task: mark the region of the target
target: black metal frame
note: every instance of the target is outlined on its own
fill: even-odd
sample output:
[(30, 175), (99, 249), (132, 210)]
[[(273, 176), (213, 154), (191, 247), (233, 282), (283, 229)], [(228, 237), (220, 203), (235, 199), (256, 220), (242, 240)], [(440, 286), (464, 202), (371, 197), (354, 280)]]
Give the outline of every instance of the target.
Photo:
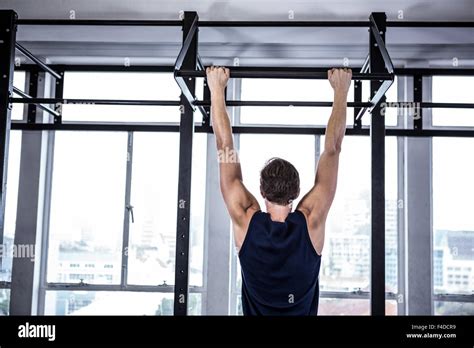
[[(390, 86), (384, 82), (372, 80), (370, 84), (372, 99), (375, 100), (375, 104), (372, 108), (371, 113), (371, 125), (370, 129), (371, 149), (371, 315), (385, 315), (385, 121), (384, 112), (385, 106), (378, 103), (385, 100), (385, 92)], [(386, 17), (385, 13), (373, 13), (370, 17), (372, 30), (369, 34), (370, 49), (369, 50), (369, 70), (376, 73), (381, 72), (384, 68), (394, 70), (384, 46), (386, 26)]]
[[(6, 74), (8, 78), (0, 79), (0, 116), (1, 124), (0, 151), (3, 169), (0, 173), (2, 186), (0, 207), (3, 211), (5, 195), (4, 189), (7, 159), (9, 129), (28, 130), (34, 131), (53, 130), (152, 132), (180, 132), (180, 151), (175, 286), (175, 315), (186, 315), (187, 305), (189, 246), (189, 233), (192, 145), (193, 132), (212, 133), (210, 122), (210, 91), (205, 83), (203, 99), (199, 101), (195, 95), (195, 78), (205, 77), (205, 67), (197, 52), (198, 27), (369, 27), (370, 46), (369, 54), (359, 72), (353, 74), (355, 93), (354, 101), (347, 104), (354, 109), (354, 127), (347, 129), (346, 134), (356, 136), (371, 136), (372, 152), (372, 260), (372, 293), (371, 309), (373, 315), (383, 315), (385, 294), (383, 272), (384, 242), (384, 136), (431, 137), (438, 136), (461, 137), (474, 137), (474, 130), (422, 129), (422, 121), (415, 122), (415, 129), (385, 128), (382, 107), (397, 107), (399, 103), (381, 103), (387, 90), (393, 82), (395, 75), (413, 76), (417, 79), (434, 75), (474, 75), (474, 69), (394, 69), (385, 45), (384, 34), (387, 27), (474, 27), (474, 22), (387, 22), (384, 13), (373, 13), (368, 21), (348, 22), (335, 21), (303, 22), (299, 21), (279, 22), (255, 22), (247, 21), (231, 22), (209, 21), (199, 22), (197, 12), (186, 12), (183, 21), (64, 20), (17, 20), (15, 11), (0, 11), (1, 23), (7, 25), (10, 31), (0, 30), (0, 38), (6, 37), (0, 47), (0, 77)], [(15, 41), (16, 24), (23, 25), (168, 26), (183, 26), (183, 44), (174, 67), (166, 66), (63, 65), (59, 64), (47, 65)], [(173, 72), (176, 80), (182, 91), (181, 99), (168, 101), (146, 100), (109, 100), (63, 99), (64, 71), (114, 71)], [(182, 115), (180, 125), (149, 124), (63, 123), (61, 115), (61, 105), (72, 103), (84, 103), (102, 105), (156, 105), (181, 106)], [(28, 91), (32, 95), (16, 90), (25, 98), (11, 98), (15, 47), (42, 69), (56, 77), (56, 90), (54, 98), (37, 98), (36, 92)], [(231, 76), (235, 78), (269, 78), (326, 79), (328, 67), (297, 68), (293, 67), (231, 67)], [(326, 127), (291, 127), (237, 126), (233, 128), (234, 133), (273, 134), (324, 134)], [(54, 116), (54, 123), (36, 123), (33, 116), (35, 107), (30, 107), (27, 122), (10, 122), (10, 103), (34, 104)], [(332, 106), (330, 102), (254, 101), (227, 101), (227, 106), (280, 106), (325, 107)], [(462, 103), (434, 103), (422, 101), (422, 90), (418, 89), (414, 96), (414, 102), (419, 104), (419, 111), (423, 108), (473, 108), (474, 104)], [(362, 102), (362, 80), (371, 80), (371, 102)], [(361, 118), (369, 108), (372, 112), (372, 128), (362, 127)], [(16, 69), (38, 73), (37, 65), (23, 64)], [(196, 108), (203, 116), (203, 125), (194, 125), (194, 113)], [(3, 212), (0, 217), (0, 243), (3, 230)], [(54, 110), (45, 105), (54, 105)]]

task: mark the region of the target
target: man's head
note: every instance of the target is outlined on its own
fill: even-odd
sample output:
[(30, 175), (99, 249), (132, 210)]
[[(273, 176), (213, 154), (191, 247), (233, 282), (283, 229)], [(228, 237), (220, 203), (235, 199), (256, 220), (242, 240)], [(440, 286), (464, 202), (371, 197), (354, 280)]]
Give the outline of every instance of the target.
[(295, 199), (298, 197), (300, 190), (300, 181), (298, 172), (294, 166), (289, 162), (280, 158), (271, 158), (265, 165), (260, 174), (260, 190), (263, 197), (270, 202), (279, 205), (288, 205)]

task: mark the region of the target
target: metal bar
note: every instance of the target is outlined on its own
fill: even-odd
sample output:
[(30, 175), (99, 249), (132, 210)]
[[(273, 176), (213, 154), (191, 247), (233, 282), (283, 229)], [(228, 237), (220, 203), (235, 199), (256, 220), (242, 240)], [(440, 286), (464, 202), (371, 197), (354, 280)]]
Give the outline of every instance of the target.
[[(274, 107), (287, 107), (291, 106), (298, 107), (332, 107), (333, 103), (329, 101), (325, 102), (315, 101), (248, 101), (232, 100), (230, 101), (226, 101), (226, 106), (231, 107), (251, 106)], [(368, 102), (348, 102), (347, 105), (349, 107), (370, 107), (372, 104)], [(197, 101), (193, 104), (200, 106), (205, 106), (209, 107), (211, 104), (210, 100), (203, 101)]]
[[(268, 70), (266, 71), (262, 69), (259, 71), (239, 69), (230, 66), (230, 78), (265, 78), (288, 79), (327, 79), (327, 71), (313, 71), (315, 72), (308, 71), (282, 68), (282, 70)], [(353, 73), (352, 80), (393, 80), (393, 74), (381, 72), (376, 74), (372, 73), (369, 74)], [(175, 76), (186, 78), (206, 77), (205, 71), (188, 70), (184, 69), (175, 71)]]
[[(354, 83), (354, 102), (357, 103), (361, 103), (362, 101), (362, 82), (359, 80), (355, 80)], [(356, 128), (361, 128), (362, 126), (361, 118), (358, 118), (360, 112), (361, 112), (362, 108), (360, 107), (355, 107), (354, 110), (354, 116), (353, 127)]]
[[(33, 71), (28, 74), (28, 84), (25, 88), (27, 93), (20, 94), (21, 90), (14, 87), (14, 92), (24, 97), (29, 98), (38, 97), (38, 89), (39, 71)], [(27, 110), (27, 123), (36, 123), (36, 106), (32, 104), (29, 104)], [(48, 108), (51, 112), (53, 110)], [(39, 107), (42, 108), (42, 106)]]
[(379, 48), (382, 57), (385, 65), (385, 67), (388, 73), (393, 73), (394, 69), (393, 64), (390, 57), (383, 39), (382, 36), (385, 31), (380, 30), (383, 28), (378, 28), (378, 26), (373, 16), (371, 14), (370, 19), (371, 24), (370, 28), (374, 36), (375, 42), (375, 46)]
[(473, 303), (474, 301), (474, 295), (451, 294), (450, 294), (434, 294), (433, 296), (433, 300), (435, 301), (456, 302)]
[(45, 71), (49, 73), (57, 79), (61, 79), (61, 75), (60, 75), (43, 62), (29, 51), (18, 43), (17, 41), (15, 45), (19, 51), (39, 66)]
[[(15, 87), (13, 87), (13, 92), (23, 97), (24, 98), (10, 98), (10, 102), (15, 103), (20, 103), (24, 104), (35, 105), (39, 107), (41, 109), (55, 116), (59, 116), (59, 113), (49, 108), (48, 107), (36, 102), (34, 102), (35, 98)], [(36, 112), (33, 112), (29, 107), (28, 112), (28, 118), (27, 122), (30, 123), (34, 123), (36, 118)], [(14, 102), (14, 100), (20, 100), (20, 102)]]
[[(62, 99), (64, 94), (64, 77), (63, 79), (59, 79), (61, 80), (56, 79), (54, 87), (54, 95), (55, 99)], [(53, 120), (55, 124), (61, 124), (62, 122), (62, 108), (63, 104), (59, 103), (55, 103), (55, 109), (59, 114), (59, 116), (55, 116)], [(58, 70), (63, 77), (64, 75), (64, 69), (59, 69), (61, 70)]]
[(73, 104), (96, 105), (124, 105), (147, 106), (179, 106), (181, 101), (167, 100), (117, 100), (95, 99), (78, 99), (56, 98), (31, 98), (31, 97), (27, 99), (21, 98), (10, 98), (10, 103), (37, 104), (43, 103), (46, 104)]
[[(201, 21), (200, 27), (368, 27), (370, 23), (367, 21)], [(17, 22), (21, 25), (76, 26), (172, 26), (180, 26), (183, 22), (175, 20), (81, 20), (77, 19), (73, 20), (45, 19), (22, 19)], [(430, 28), (434, 27), (447, 28), (455, 28), (464, 27), (469, 28), (474, 27), (474, 22), (470, 21), (455, 22), (443, 21), (387, 21), (387, 27), (407, 27)]]
[(419, 107), (426, 108), (474, 108), (474, 103), (441, 103), (425, 102), (421, 102)]
[[(420, 105), (422, 101), (423, 97), (423, 77), (420, 75), (415, 75), (413, 78), (413, 98), (415, 105)], [(420, 107), (416, 108), (415, 106), (414, 110), (415, 114), (413, 115), (414, 125), (414, 130), (421, 130), (423, 127), (423, 109)], [(474, 108), (474, 103), (473, 106)]]
[[(55, 64), (48, 65), (55, 70), (79, 71), (90, 72), (102, 72), (106, 71), (119, 72), (151, 72), (174, 73), (174, 66), (154, 65), (132, 65), (128, 67), (121, 65), (87, 65), (75, 64), (69, 65)], [(394, 68), (394, 74), (400, 76), (412, 76), (416, 74), (420, 74), (424, 76), (474, 76), (474, 69), (466, 68)], [(238, 71), (242, 70), (249, 71), (279, 71), (284, 70), (301, 72), (314, 73), (316, 72), (325, 73), (333, 67), (292, 67), (264, 66), (252, 66), (240, 67), (236, 66), (231, 69)], [(22, 71), (26, 70), (28, 71), (36, 69), (37, 71), (37, 66), (33, 64), (23, 64), (20, 66), (16, 66), (14, 70)], [(360, 70), (362, 67), (353, 66), (353, 70)]]
[[(179, 316), (185, 316), (187, 313), (188, 291), (189, 279), (188, 280), (189, 260), (190, 214), (192, 162), (193, 136), (194, 134), (194, 114), (192, 104), (184, 102), (186, 98), (189, 103), (189, 101), (183, 91), (180, 99), (183, 104), (180, 126), (179, 172), (177, 215), (176, 253), (175, 266), (174, 315)], [(198, 34), (196, 29), (198, 20), (198, 16), (196, 12), (186, 12), (184, 13), (183, 28), (183, 49), (188, 46), (182, 59), (182, 65), (187, 69), (195, 69), (197, 64)], [(195, 79), (183, 81), (190, 93), (194, 95), (195, 89)], [(189, 38), (191, 33), (193, 34), (190, 40)]]
[[(40, 131), (48, 130), (61, 131), (110, 131), (115, 132), (119, 131), (148, 132), (179, 132), (179, 125), (141, 124), (123, 124), (101, 123), (90, 123), (36, 124), (28, 124), (20, 122), (12, 122), (11, 130), (17, 130)], [(324, 135), (326, 128), (323, 126), (298, 127), (260, 126), (251, 125), (253, 126), (233, 126), (233, 134), (301, 134)], [(386, 128), (386, 136), (413, 137), (474, 137), (474, 129), (424, 129), (420, 132), (409, 129)], [(369, 136), (370, 134), (368, 127), (364, 127), (360, 129), (346, 128), (346, 135), (351, 136)], [(208, 126), (195, 126), (195, 133), (212, 133), (212, 127)]]
[[(1, 162), (0, 169), (0, 245), (3, 245), (4, 225), (6, 196), (9, 146), (11, 117), (11, 108), (9, 104), (9, 98), (12, 94), (13, 86), (14, 60), (16, 33), (16, 26), (17, 14), (12, 10), (0, 10), (0, 158)], [(0, 268), (2, 265), (2, 261), (3, 257), (0, 257)]]
[[(385, 316), (385, 118), (382, 113), (381, 106), (377, 103), (372, 110), (370, 131), (371, 145), (371, 286), (371, 315), (378, 316)], [(370, 71), (376, 73), (382, 72), (385, 68), (383, 54), (376, 45), (379, 34), (381, 40), (385, 41), (386, 21), (386, 17), (385, 13), (372, 13), (370, 17), (378, 29), (377, 34), (372, 31), (370, 33)], [(371, 94), (374, 99), (384, 84), (379, 81), (371, 81)], [(380, 98), (384, 100), (384, 95)]]
[(155, 286), (141, 285), (128, 285), (124, 288), (120, 285), (95, 284), (81, 283), (83, 284), (75, 283), (48, 283), (45, 290), (54, 291), (122, 291), (151, 292), (165, 292), (169, 293), (173, 292), (173, 285), (159, 285)]
[(361, 75), (362, 74), (367, 73), (368, 69), (369, 69), (370, 59), (370, 54), (368, 54), (360, 70)]
[[(195, 42), (195, 37), (197, 30), (198, 21), (198, 17), (196, 16), (193, 21), (190, 25), (189, 31), (187, 33), (185, 38), (181, 49), (178, 55), (177, 59), (175, 63), (175, 70), (177, 70), (181, 69), (184, 60), (187, 55), (190, 48), (191, 44)], [(196, 64), (191, 68), (194, 70), (196, 66)], [(197, 63), (197, 59), (196, 57), (196, 61)]]
[(132, 174), (133, 162), (133, 132), (128, 132), (127, 146), (126, 169), (126, 182), (124, 202), (124, 218), (123, 227), (122, 250), (121, 260), (122, 264), (121, 275), (121, 285), (122, 289), (125, 289), (128, 283), (128, 259), (130, 228), (130, 215), (132, 214), (131, 195)]

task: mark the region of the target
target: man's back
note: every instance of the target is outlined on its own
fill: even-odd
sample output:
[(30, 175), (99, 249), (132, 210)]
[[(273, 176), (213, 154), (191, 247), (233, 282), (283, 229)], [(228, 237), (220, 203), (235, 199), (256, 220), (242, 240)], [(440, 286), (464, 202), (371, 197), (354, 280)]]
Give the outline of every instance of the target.
[(244, 315), (316, 315), (318, 306), (319, 286), (318, 282), (321, 258), (316, 252), (312, 244), (307, 227), (306, 219), (302, 212), (297, 210), (289, 215), (284, 222), (276, 222), (271, 220), (270, 214), (258, 211), (253, 215), (243, 244), (239, 252), (239, 256), (242, 269), (242, 303)]

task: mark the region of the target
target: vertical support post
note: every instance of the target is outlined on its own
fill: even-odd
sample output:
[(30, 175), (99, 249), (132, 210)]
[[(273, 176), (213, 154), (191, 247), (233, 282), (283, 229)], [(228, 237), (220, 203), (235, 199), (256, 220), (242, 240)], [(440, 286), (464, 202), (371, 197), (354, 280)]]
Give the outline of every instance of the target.
[[(190, 224), (190, 199), (191, 195), (192, 155), (194, 127), (194, 115), (193, 108), (188, 101), (184, 94), (181, 94), (181, 99), (182, 111), (180, 125), (179, 176), (178, 193), (177, 222), (177, 226), (175, 268), (175, 282), (174, 315), (183, 316), (187, 314), (188, 291), (189, 246)], [(198, 34), (197, 30), (182, 63), (182, 69), (195, 70), (197, 62)], [(191, 27), (194, 20), (198, 18), (197, 12), (184, 12), (183, 27), (183, 42), (184, 42)], [(184, 81), (189, 89), (194, 95), (195, 91), (195, 79), (188, 79)]]
[[(9, 100), (13, 92), (13, 81), (16, 34), (16, 26), (17, 14), (11, 10), (0, 10), (0, 158), (1, 162), (0, 169), (0, 244), (3, 244), (4, 222), (5, 212), (8, 160), (11, 116), (11, 108)], [(0, 257), (0, 267), (2, 261)]]
[[(35, 69), (29, 70), (28, 87), (27, 92), (30, 96), (35, 98), (38, 97), (38, 86), (39, 72)], [(36, 122), (36, 118), (37, 106), (34, 104), (28, 104), (27, 108), (27, 123), (34, 123)]]
[[(354, 80), (354, 102), (362, 102), (362, 82), (359, 80)], [(357, 117), (362, 108), (354, 108), (354, 117), (353, 128), (356, 129), (360, 129), (362, 126), (362, 118)]]
[[(383, 109), (381, 105), (385, 104), (385, 96), (383, 96), (380, 103), (372, 109), (371, 118), (370, 136), (371, 140), (371, 227), (372, 231), (371, 236), (371, 314), (377, 316), (381, 316), (385, 315), (385, 121)], [(381, 73), (385, 72), (385, 66), (383, 58), (373, 33), (370, 31), (370, 48), (369, 52), (370, 58), (370, 73)], [(383, 41), (385, 41), (386, 21), (386, 17), (385, 13), (372, 13), (371, 15), (378, 27)], [(382, 85), (382, 81), (372, 80), (370, 84), (371, 88), (371, 96), (374, 97), (378, 90)]]
[[(55, 98), (60, 99), (64, 98), (63, 97), (64, 81), (64, 70), (62, 70), (58, 72), (63, 78), (59, 79), (55, 79), (55, 85), (56, 83), (55, 90)], [(60, 116), (54, 116), (54, 124), (61, 124), (62, 122), (62, 104), (58, 104), (54, 106), (54, 110), (60, 114)]]
[(415, 104), (414, 109), (415, 114), (414, 115), (414, 130), (423, 130), (423, 111), (421, 107), (418, 107), (422, 101), (423, 91), (423, 77), (419, 74), (415, 74), (413, 78), (413, 99)]
[(131, 203), (131, 191), (132, 177), (133, 155), (133, 140), (134, 132), (128, 132), (127, 147), (127, 152), (126, 181), (126, 185), (124, 207), (124, 225), (122, 247), (122, 260), (121, 281), (121, 285), (122, 289), (126, 288), (128, 281), (128, 258), (130, 227), (130, 220), (131, 218), (133, 223), (133, 207)]
[[(211, 125), (210, 118), (211, 107), (209, 106), (205, 106), (207, 107), (203, 107), (206, 113), (207, 117), (204, 117), (203, 115), (203, 120), (202, 125), (205, 126), (209, 126)], [(211, 100), (211, 95), (210, 90), (207, 83), (207, 79), (204, 79), (204, 85), (203, 96), (203, 100), (208, 101), (206, 100)]]

